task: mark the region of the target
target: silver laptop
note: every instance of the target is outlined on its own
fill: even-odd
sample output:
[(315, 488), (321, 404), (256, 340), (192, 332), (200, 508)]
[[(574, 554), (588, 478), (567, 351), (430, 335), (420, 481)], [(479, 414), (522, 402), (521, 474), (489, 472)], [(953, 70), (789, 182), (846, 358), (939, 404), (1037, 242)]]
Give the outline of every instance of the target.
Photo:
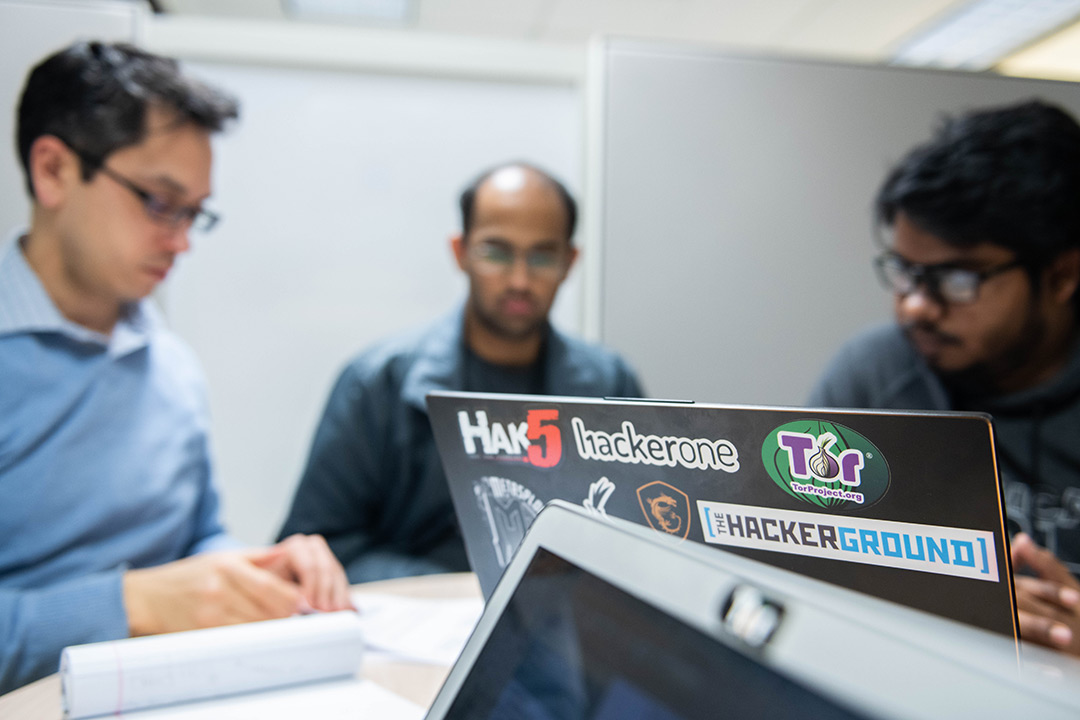
[(616, 518), (601, 519), (557, 500), (539, 514), (492, 594), (476, 628), (429, 711), (428, 720), (609, 720), (692, 720), (723, 717), (904, 718), (1080, 718), (1080, 664), (1062, 656), (1026, 649), (1022, 658), (1009, 638), (880, 600), (695, 543), (687, 543)]
[(793, 571), (1016, 638), (1016, 621), (1002, 497), (995, 461), (992, 426), (987, 415), (728, 406), (681, 403), (446, 392), (428, 395), (429, 413), (468, 555), (487, 597), (544, 503), (561, 498), (597, 515), (617, 517), (641, 524), (672, 540), (720, 548)]

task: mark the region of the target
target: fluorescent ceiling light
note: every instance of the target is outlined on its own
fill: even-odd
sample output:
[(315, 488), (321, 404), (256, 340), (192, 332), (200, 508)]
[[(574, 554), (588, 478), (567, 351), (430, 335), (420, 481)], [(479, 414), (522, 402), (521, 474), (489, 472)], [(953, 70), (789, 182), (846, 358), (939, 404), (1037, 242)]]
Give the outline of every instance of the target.
[(412, 0), (283, 0), (286, 12), (291, 16), (302, 19), (372, 21), (382, 23), (404, 23), (411, 18)]
[(1075, 19), (1080, 13), (1080, 0), (972, 0), (950, 15), (942, 22), (908, 41), (891, 59), (894, 64), (951, 68), (971, 70), (986, 70), (1007, 55)]

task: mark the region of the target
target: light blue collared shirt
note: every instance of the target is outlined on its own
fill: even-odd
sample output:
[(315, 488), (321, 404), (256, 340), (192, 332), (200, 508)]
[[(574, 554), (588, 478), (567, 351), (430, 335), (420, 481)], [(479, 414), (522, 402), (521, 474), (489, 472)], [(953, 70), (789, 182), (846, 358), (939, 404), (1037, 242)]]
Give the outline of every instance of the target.
[(121, 638), (129, 633), (120, 584), (124, 569), (157, 565), (210, 549), (235, 546), (218, 521), (219, 499), (212, 482), (205, 384), (194, 355), (164, 325), (152, 303), (146, 299), (127, 308), (111, 335), (95, 332), (64, 318), (27, 262), (17, 240), (0, 252), (0, 693), (56, 671), (60, 651), (65, 645)]

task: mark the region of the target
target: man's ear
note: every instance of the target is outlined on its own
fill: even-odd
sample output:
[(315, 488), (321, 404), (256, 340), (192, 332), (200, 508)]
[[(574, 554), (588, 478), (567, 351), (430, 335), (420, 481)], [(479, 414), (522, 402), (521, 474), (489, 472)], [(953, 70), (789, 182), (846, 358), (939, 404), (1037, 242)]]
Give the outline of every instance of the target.
[(28, 163), (28, 170), (34, 193), (34, 202), (43, 207), (52, 209), (62, 204), (72, 181), (80, 178), (80, 167), (79, 160), (63, 141), (53, 135), (43, 135), (34, 140), (30, 149)]
[(1070, 303), (1080, 285), (1080, 248), (1073, 248), (1060, 253), (1048, 266), (1045, 273), (1046, 286), (1051, 296), (1057, 303), (1062, 304)]
[(576, 246), (571, 246), (569, 249), (569, 259), (566, 265), (566, 269), (563, 275), (564, 279), (567, 276), (577, 260), (580, 252)]
[(451, 248), (458, 266), (462, 271), (466, 271), (466, 247), (464, 238), (462, 234), (458, 233), (450, 237), (450, 242)]

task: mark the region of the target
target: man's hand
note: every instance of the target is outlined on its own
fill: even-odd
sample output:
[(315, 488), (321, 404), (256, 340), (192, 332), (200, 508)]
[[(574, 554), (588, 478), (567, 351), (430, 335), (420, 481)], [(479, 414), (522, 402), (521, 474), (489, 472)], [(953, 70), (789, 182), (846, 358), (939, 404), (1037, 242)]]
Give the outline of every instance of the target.
[(198, 555), (156, 567), (128, 571), (123, 578), (124, 601), (131, 635), (136, 636), (203, 628), (290, 616), (301, 608), (302, 598), (299, 587), (258, 566), (255, 562), (268, 551), (248, 552), (229, 551)]
[(1011, 556), (1014, 570), (1027, 569), (1035, 573), (1035, 577), (1015, 575), (1014, 580), (1018, 606), (1021, 635), (1022, 639), (1080, 656), (1080, 584), (1064, 565), (1047, 550), (1038, 546), (1027, 534), (1019, 533), (1011, 541)]
[(272, 572), (280, 578), (298, 584), (306, 606), (304, 610), (332, 611), (352, 609), (347, 578), (342, 567), (321, 535), (310, 535), (294, 534), (266, 551), (263, 556), (254, 560), (256, 565)]
[(321, 536), (295, 535), (274, 546), (259, 550), (218, 552), (194, 556), (156, 567), (127, 571), (123, 581), (124, 602), (132, 636), (179, 631), (285, 617), (310, 610), (338, 610), (350, 608), (347, 582), (343, 570)]

